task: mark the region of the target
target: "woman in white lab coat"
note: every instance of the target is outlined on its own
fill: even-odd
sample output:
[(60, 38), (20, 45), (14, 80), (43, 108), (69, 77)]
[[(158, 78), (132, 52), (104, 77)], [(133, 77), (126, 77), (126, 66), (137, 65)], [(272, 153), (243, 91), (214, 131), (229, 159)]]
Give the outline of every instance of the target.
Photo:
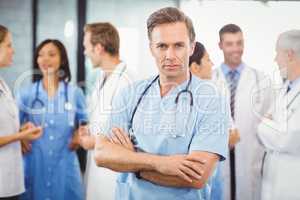
[[(17, 199), (20, 194), (24, 192), (24, 181), (22, 157), (20, 140), (34, 140), (40, 137), (42, 133), (41, 128), (29, 123), (24, 125), (20, 131), (18, 110), (17, 106), (9, 89), (4, 80), (0, 76), (0, 167), (0, 199), (13, 200)], [(12, 45), (12, 36), (6, 27), (0, 25), (0, 68), (2, 68), (11, 65), (14, 52)]]
[(279, 37), (276, 48), (277, 54), (275, 59), (283, 75), (287, 80), (283, 87), (279, 91), (278, 97), (274, 100), (273, 105), (262, 120), (258, 127), (258, 137), (266, 149), (266, 156), (264, 162), (262, 196), (262, 200), (300, 200), (300, 194), (300, 125), (299, 121), (300, 117), (300, 41), (300, 30), (293, 30), (282, 33)]

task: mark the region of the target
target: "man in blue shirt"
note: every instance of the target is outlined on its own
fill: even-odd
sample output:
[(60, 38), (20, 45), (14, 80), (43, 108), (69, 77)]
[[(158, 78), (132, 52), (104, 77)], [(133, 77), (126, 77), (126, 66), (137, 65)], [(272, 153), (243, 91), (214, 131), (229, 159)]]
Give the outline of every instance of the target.
[(218, 93), (216, 88), (211, 82), (198, 79), (189, 72), (189, 57), (193, 52), (195, 41), (195, 33), (191, 20), (182, 12), (176, 8), (168, 7), (154, 12), (148, 19), (147, 24), (150, 49), (158, 67), (159, 75), (136, 83), (121, 91), (114, 99), (109, 129), (105, 135), (99, 135), (96, 140), (95, 159), (97, 165), (121, 172), (117, 180), (116, 199), (128, 200), (167, 199), (208, 199), (210, 190), (208, 182), (210, 176), (213, 172), (216, 164), (219, 160), (224, 160), (227, 154), (228, 140), (228, 119), (229, 115), (228, 108), (224, 98)]

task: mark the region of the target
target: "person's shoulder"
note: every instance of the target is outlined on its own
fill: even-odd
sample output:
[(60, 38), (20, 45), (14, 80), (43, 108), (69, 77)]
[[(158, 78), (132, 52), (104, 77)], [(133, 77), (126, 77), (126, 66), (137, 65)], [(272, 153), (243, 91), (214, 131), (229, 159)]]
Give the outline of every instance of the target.
[(193, 78), (191, 91), (192, 89), (193, 98), (194, 98), (196, 103), (200, 103), (200, 104), (213, 99), (220, 98), (222, 95), (218, 86), (215, 81), (207, 79), (201, 79), (197, 77), (194, 76)]
[(71, 82), (67, 82), (61, 81), (62, 84), (67, 84), (68, 85), (68, 89), (74, 90), (81, 89), (78, 85)]
[(255, 68), (251, 66), (245, 65), (245, 68), (248, 73), (253, 73), (255, 77), (255, 79), (257, 79), (259, 81), (265, 80), (269, 80), (270, 78), (270, 76), (265, 72), (257, 68)]
[(130, 84), (126, 87), (124, 88), (127, 90), (134, 90), (135, 92), (139, 92), (144, 91), (147, 86), (151, 84), (151, 83), (156, 77), (157, 76), (152, 76), (150, 77), (145, 79), (137, 80), (132, 81), (131, 84)]
[(32, 99), (36, 98), (37, 94), (37, 86), (38, 88), (37, 82), (26, 82), (28, 83), (24, 83), (21, 85), (17, 86), (14, 88), (13, 89), (13, 93), (18, 103), (18, 104), (23, 105), (29, 103)]
[(67, 84), (68, 92), (69, 92), (75, 95), (83, 95), (83, 91), (81, 87), (78, 86), (78, 85), (71, 82), (60, 82), (63, 84)]
[(192, 77), (193, 79), (192, 83), (193, 85), (193, 90), (197, 93), (204, 93), (202, 94), (212, 93), (212, 94), (219, 90), (217, 90), (217, 86), (215, 82), (215, 81), (208, 79), (201, 79), (196, 76), (193, 75)]
[(14, 93), (18, 93), (24, 95), (22, 96), (29, 95), (30, 95), (37, 90), (38, 84), (37, 80), (36, 82), (33, 82), (25, 83), (21, 85), (20, 86), (13, 89), (14, 91)]
[(256, 67), (251, 66), (246, 64), (244, 64), (244, 69), (249, 72), (255, 73), (260, 75), (264, 75), (265, 73), (261, 70)]

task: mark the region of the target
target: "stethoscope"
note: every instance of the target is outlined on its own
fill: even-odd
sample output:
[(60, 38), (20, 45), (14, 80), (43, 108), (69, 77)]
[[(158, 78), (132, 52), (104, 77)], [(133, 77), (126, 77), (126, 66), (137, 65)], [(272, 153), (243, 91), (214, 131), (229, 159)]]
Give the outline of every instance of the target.
[[(147, 86), (142, 93), (138, 100), (136, 105), (133, 110), (133, 112), (131, 118), (129, 122), (129, 136), (134, 145), (138, 144), (134, 135), (134, 132), (132, 127), (135, 114), (142, 100), (146, 95), (147, 92), (150, 88), (158, 79), (159, 82), (159, 75), (157, 75)], [(184, 93), (186, 93), (189, 95), (190, 103), (190, 113), (194, 104), (193, 99), (193, 95), (189, 88), (191, 84), (192, 78), (192, 74), (193, 73), (189, 72), (189, 79), (185, 89), (182, 90), (178, 92), (174, 103), (177, 105), (179, 101), (180, 96)], [(176, 137), (175, 134), (174, 137)]]
[[(44, 103), (39, 97), (39, 93), (40, 93), (39, 89), (41, 81), (42, 80), (39, 80), (36, 85), (35, 99), (32, 101), (31, 108), (35, 108), (35, 106), (39, 104), (40, 106), (40, 108), (45, 108), (45, 104)], [(67, 112), (68, 111), (72, 110), (72, 105), (69, 101), (68, 88), (68, 82), (64, 81), (64, 93), (65, 99), (64, 108)]]

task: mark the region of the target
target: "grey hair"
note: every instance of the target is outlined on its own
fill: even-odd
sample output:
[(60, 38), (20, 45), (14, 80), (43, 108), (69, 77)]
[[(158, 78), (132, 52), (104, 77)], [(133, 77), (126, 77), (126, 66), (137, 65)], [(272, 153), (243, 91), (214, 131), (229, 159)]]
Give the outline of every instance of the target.
[(279, 37), (277, 45), (278, 45), (278, 48), (286, 50), (293, 50), (298, 57), (300, 57), (300, 30), (296, 29), (295, 30), (291, 30), (281, 33)]

